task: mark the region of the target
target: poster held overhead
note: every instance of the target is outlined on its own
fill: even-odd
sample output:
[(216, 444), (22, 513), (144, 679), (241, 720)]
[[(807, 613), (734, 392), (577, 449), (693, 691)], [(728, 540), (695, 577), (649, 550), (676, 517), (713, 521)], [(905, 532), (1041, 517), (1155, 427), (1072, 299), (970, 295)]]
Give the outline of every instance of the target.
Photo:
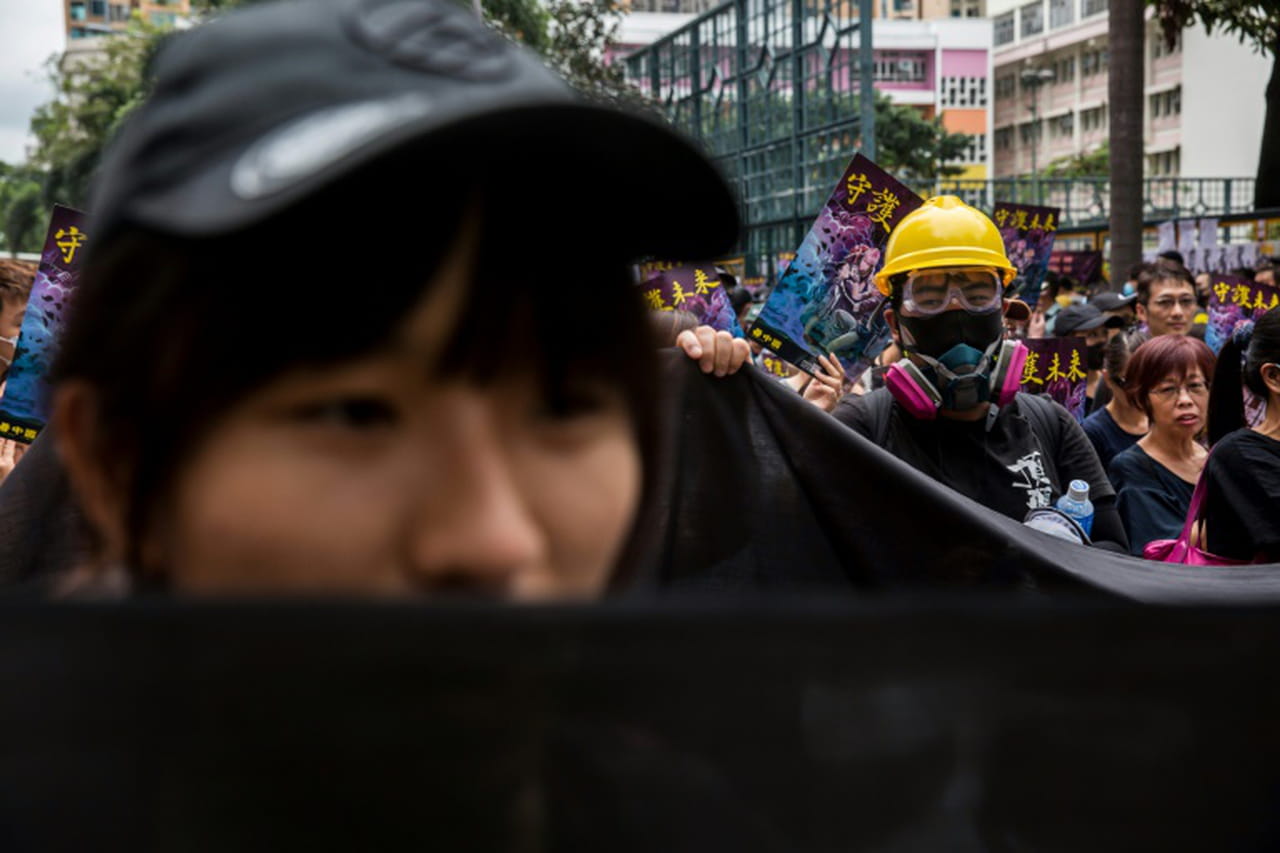
[(740, 338), (742, 333), (728, 296), (722, 284), (715, 266), (711, 264), (692, 265), (675, 262), (654, 261), (639, 265), (640, 286), (648, 309), (652, 311), (686, 311), (695, 316), (700, 325), (708, 325), (722, 331), (727, 331)]
[(84, 214), (72, 208), (55, 205), (14, 356), (0, 402), (0, 436), (28, 444), (36, 438), (48, 421), (48, 388), (46, 378), (55, 355), (57, 341), (78, 282), (80, 266), (88, 237), (83, 230)]
[(1000, 231), (1008, 258), (1018, 272), (1008, 289), (1008, 295), (1034, 306), (1038, 300), (1040, 288), (1047, 271), (1058, 226), (1060, 209), (1056, 207), (1025, 205), (997, 201), (991, 217)]
[(852, 376), (862, 373), (890, 340), (882, 309), (885, 301), (873, 281), (882, 263), (882, 247), (896, 223), (923, 203), (919, 196), (860, 154), (853, 158), (791, 261), (781, 275), (748, 336), (783, 359), (810, 373), (819, 370), (818, 356), (833, 352)]

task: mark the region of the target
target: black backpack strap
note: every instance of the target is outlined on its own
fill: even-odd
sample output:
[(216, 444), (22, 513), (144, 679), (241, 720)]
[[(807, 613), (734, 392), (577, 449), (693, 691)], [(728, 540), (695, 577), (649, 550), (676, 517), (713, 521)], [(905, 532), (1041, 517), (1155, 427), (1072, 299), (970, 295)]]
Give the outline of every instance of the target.
[(880, 447), (885, 448), (888, 437), (890, 420), (894, 401), (891, 392), (886, 388), (880, 388), (868, 394), (865, 398), (871, 422), (873, 441)]

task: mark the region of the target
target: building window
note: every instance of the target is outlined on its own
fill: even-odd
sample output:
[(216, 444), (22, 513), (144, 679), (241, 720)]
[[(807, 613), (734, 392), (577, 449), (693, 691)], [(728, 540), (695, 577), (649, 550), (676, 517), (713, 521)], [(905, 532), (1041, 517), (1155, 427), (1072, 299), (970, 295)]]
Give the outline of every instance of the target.
[(1038, 142), (1042, 135), (1042, 121), (1038, 119), (1033, 122), (1027, 121), (1018, 126), (1020, 140), (1023, 145), (1031, 144), (1034, 141)]
[(103, 18), (107, 15), (106, 6), (106, 0), (90, 0), (89, 14), (94, 17)]
[(1020, 7), (1021, 28), (1020, 33), (1023, 38), (1036, 35), (1044, 31), (1043, 3), (1038, 1)]
[(1152, 118), (1161, 118), (1179, 115), (1181, 110), (1180, 101), (1181, 92), (1179, 87), (1149, 96), (1149, 107)]
[(1147, 156), (1148, 171), (1151, 176), (1159, 177), (1176, 176), (1180, 174), (1180, 148), (1175, 148), (1169, 151), (1159, 152)]
[(983, 16), (982, 10), (980, 4), (975, 3), (966, 6), (965, 15), (966, 17), (975, 18)]
[(1049, 119), (1049, 124), (1050, 136), (1053, 138), (1069, 138), (1073, 136), (1074, 126), (1074, 112), (1070, 112)]
[(87, 36), (87, 31), (82, 27), (72, 27), (69, 32), (70, 39), (80, 39)]
[(1011, 74), (1007, 74), (996, 78), (994, 84), (994, 95), (997, 100), (1001, 100), (1010, 98), (1014, 96), (1016, 92), (1016, 77)]
[(994, 24), (994, 45), (998, 46), (1010, 43), (1014, 41), (1015, 33), (1015, 28), (1014, 11), (1010, 11), (995, 18), (993, 22)]
[(113, 22), (123, 22), (129, 20), (130, 12), (127, 5), (118, 3), (113, 3), (109, 5), (109, 20)]
[(1082, 0), (1082, 10), (1081, 17), (1088, 17), (1096, 14), (1105, 13), (1108, 9), (1108, 0)]
[(968, 144), (965, 150), (962, 154), (955, 162), (970, 164), (980, 164), (986, 162), (986, 138), (985, 134), (973, 134), (968, 137)]
[(873, 79), (878, 82), (924, 82), (926, 78), (926, 62), (917, 55), (904, 55), (893, 53), (881, 53), (876, 55), (873, 64)]
[(1101, 106), (1094, 108), (1080, 111), (1082, 130), (1086, 132), (1091, 132), (1098, 131), (1106, 127), (1107, 123), (1107, 111), (1105, 106)]
[(1081, 71), (1083, 76), (1090, 76), (1094, 74), (1106, 72), (1108, 64), (1108, 52), (1104, 48), (1099, 50), (1085, 51), (1081, 57)]
[(1006, 127), (995, 130), (993, 142), (994, 149), (998, 151), (1008, 150), (1012, 148), (1013, 138), (1013, 127)]
[(1050, 24), (1051, 28), (1057, 28), (1068, 25), (1074, 22), (1074, 8), (1075, 0), (1050, 0)]
[(84, 2), (72, 2), (70, 5), (70, 18), (74, 21), (84, 21), (86, 18), (86, 8)]
[(1075, 79), (1075, 56), (1070, 56), (1060, 59), (1052, 63), (1051, 67), (1054, 72), (1054, 82), (1057, 83), (1069, 82)]
[(980, 77), (942, 77), (941, 104), (944, 108), (951, 107), (960, 107), (964, 108), (983, 107), (987, 105), (986, 78)]

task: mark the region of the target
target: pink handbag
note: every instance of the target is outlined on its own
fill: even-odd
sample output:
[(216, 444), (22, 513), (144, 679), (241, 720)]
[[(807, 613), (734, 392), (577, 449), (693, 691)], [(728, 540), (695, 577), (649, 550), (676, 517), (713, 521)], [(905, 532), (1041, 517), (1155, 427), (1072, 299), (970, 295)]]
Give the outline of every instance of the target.
[(1201, 511), (1206, 488), (1206, 478), (1203, 471), (1195, 487), (1189, 506), (1184, 526), (1178, 538), (1171, 540), (1157, 540), (1147, 543), (1143, 550), (1143, 559), (1171, 563), (1198, 566), (1234, 566), (1245, 565), (1249, 562), (1216, 556), (1195, 546), (1191, 542), (1193, 528), (1201, 518)]

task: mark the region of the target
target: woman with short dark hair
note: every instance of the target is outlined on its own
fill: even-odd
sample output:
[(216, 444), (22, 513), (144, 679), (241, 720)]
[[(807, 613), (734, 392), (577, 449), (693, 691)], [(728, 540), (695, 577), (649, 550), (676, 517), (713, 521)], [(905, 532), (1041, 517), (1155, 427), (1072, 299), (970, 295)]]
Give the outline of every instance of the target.
[(1107, 473), (1117, 492), (1119, 511), (1128, 533), (1131, 553), (1142, 556), (1145, 545), (1154, 540), (1175, 538), (1182, 529), (1194, 489), (1208, 454), (1197, 440), (1205, 429), (1208, 415), (1209, 383), (1215, 360), (1212, 352), (1203, 342), (1188, 336), (1163, 335), (1146, 341), (1133, 352), (1125, 371), (1124, 392), (1130, 405), (1146, 414), (1150, 429), (1146, 436), (1114, 457)]

